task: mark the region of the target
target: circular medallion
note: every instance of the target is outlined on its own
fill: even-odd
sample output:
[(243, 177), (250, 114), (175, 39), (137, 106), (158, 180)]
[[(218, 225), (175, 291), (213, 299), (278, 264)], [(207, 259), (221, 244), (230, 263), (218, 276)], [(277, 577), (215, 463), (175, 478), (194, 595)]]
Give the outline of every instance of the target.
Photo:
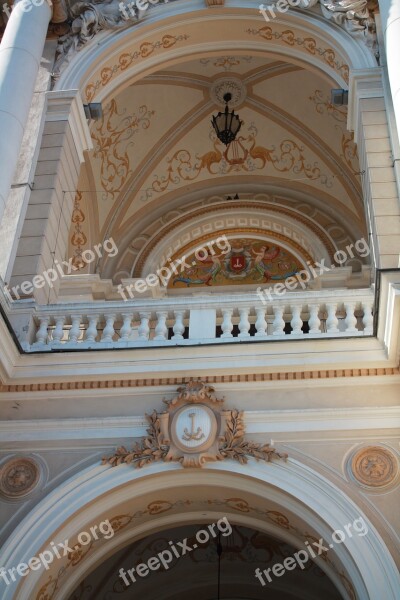
[(183, 451), (191, 453), (204, 451), (210, 447), (215, 440), (217, 429), (217, 421), (214, 413), (209, 407), (202, 405), (194, 404), (192, 405), (187, 405), (178, 410), (174, 416), (171, 423), (171, 438), (176, 447)]
[(246, 88), (241, 80), (235, 77), (222, 77), (214, 81), (210, 89), (210, 96), (213, 102), (218, 106), (225, 108), (224, 94), (230, 93), (232, 97), (229, 103), (229, 110), (239, 107), (244, 101), (247, 94)]
[(398, 473), (398, 461), (395, 455), (384, 447), (377, 446), (375, 447), (369, 447), (361, 449), (352, 456), (351, 463), (351, 471), (358, 482), (365, 486), (374, 488), (388, 485), (395, 479)]
[(0, 469), (0, 491), (2, 495), (8, 498), (20, 498), (31, 492), (36, 486), (40, 477), (40, 469), (38, 464), (31, 458), (22, 458), (18, 457), (7, 461)]

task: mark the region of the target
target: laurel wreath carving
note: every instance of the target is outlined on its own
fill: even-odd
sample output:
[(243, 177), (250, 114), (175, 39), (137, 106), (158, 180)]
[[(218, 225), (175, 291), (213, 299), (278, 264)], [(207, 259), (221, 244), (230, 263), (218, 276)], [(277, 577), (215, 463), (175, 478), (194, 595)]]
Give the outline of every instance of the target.
[[(228, 413), (226, 420), (226, 432), (220, 439), (218, 460), (231, 459), (236, 460), (241, 464), (246, 464), (249, 456), (269, 463), (273, 458), (287, 459), (287, 454), (279, 453), (267, 443), (263, 444), (244, 440), (245, 428), (243, 417), (243, 411), (233, 410)], [(102, 464), (109, 464), (114, 467), (124, 463), (131, 464), (137, 468), (141, 468), (151, 463), (165, 460), (170, 448), (161, 431), (158, 413), (154, 410), (151, 415), (145, 415), (151, 425), (147, 430), (148, 436), (139, 442), (135, 443), (130, 451), (123, 446), (118, 448), (113, 456), (102, 458)]]
[(163, 435), (160, 428), (160, 421), (157, 413), (155, 409), (151, 415), (145, 415), (150, 424), (147, 430), (148, 436), (139, 442), (135, 443), (130, 451), (123, 446), (117, 448), (115, 454), (110, 457), (103, 457), (102, 464), (109, 464), (114, 467), (124, 463), (129, 464), (133, 464), (134, 467), (139, 468), (154, 462), (165, 459), (170, 447), (165, 443)]
[(220, 454), (225, 458), (233, 459), (238, 461), (242, 464), (247, 464), (249, 455), (258, 461), (261, 460), (268, 462), (273, 458), (280, 458), (286, 460), (289, 455), (276, 452), (268, 443), (264, 444), (248, 441), (244, 439), (245, 429), (243, 418), (243, 411), (235, 410), (230, 411), (230, 416), (226, 422), (226, 430), (219, 447)]

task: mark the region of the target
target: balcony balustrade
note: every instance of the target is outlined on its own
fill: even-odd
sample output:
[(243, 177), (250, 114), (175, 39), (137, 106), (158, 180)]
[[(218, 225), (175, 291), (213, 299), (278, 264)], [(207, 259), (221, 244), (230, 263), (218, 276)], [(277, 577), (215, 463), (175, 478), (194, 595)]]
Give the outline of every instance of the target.
[(374, 294), (372, 289), (336, 289), (330, 290), (296, 292), (274, 297), (264, 304), (256, 293), (240, 293), (179, 296), (160, 299), (145, 299), (122, 302), (108, 301), (84, 303), (69, 303), (40, 306), (33, 303), (15, 302), (8, 308), (10, 322), (18, 320), (18, 313), (30, 314), (30, 325), (25, 327), (26, 337), (21, 342), (25, 351), (80, 350), (88, 349), (125, 348), (253, 342), (262, 341), (367, 336), (373, 335), (373, 310)]

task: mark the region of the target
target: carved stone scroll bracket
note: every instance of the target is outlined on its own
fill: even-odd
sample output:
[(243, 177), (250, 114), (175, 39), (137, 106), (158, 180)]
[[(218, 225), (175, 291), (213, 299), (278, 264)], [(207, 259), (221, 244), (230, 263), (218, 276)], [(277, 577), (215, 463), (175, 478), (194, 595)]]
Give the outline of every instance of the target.
[(191, 381), (178, 389), (178, 394), (173, 400), (164, 400), (168, 410), (160, 414), (155, 411), (150, 415), (146, 415), (149, 422), (148, 436), (135, 444), (131, 450), (121, 447), (117, 448), (115, 454), (109, 457), (104, 457), (102, 463), (117, 466), (124, 463), (131, 464), (138, 468), (157, 461), (169, 461), (180, 462), (183, 467), (201, 467), (208, 462), (219, 461), (227, 459), (236, 460), (245, 465), (250, 457), (267, 462), (273, 459), (287, 459), (287, 454), (279, 453), (267, 443), (262, 444), (246, 440), (243, 413), (237, 410), (223, 410), (224, 400), (215, 397), (214, 388), (201, 381)]
[(120, 0), (105, 0), (103, 1), (95, 0), (92, 2), (80, 1), (72, 5), (69, 10), (69, 19), (71, 23), (70, 30), (59, 38), (56, 55), (56, 59), (52, 75), (53, 79), (57, 79), (69, 63), (73, 56), (85, 46), (88, 42), (94, 38), (96, 34), (104, 30), (115, 30), (122, 29), (139, 20), (140, 16), (140, 12), (132, 11), (121, 11)]

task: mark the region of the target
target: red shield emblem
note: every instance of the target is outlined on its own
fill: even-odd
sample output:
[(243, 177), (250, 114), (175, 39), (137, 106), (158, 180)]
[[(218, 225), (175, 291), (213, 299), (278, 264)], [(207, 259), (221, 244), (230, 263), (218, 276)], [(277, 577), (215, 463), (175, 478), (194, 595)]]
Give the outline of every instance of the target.
[(246, 264), (245, 256), (243, 255), (235, 255), (230, 257), (230, 264), (232, 271), (238, 272), (242, 271), (245, 268)]

